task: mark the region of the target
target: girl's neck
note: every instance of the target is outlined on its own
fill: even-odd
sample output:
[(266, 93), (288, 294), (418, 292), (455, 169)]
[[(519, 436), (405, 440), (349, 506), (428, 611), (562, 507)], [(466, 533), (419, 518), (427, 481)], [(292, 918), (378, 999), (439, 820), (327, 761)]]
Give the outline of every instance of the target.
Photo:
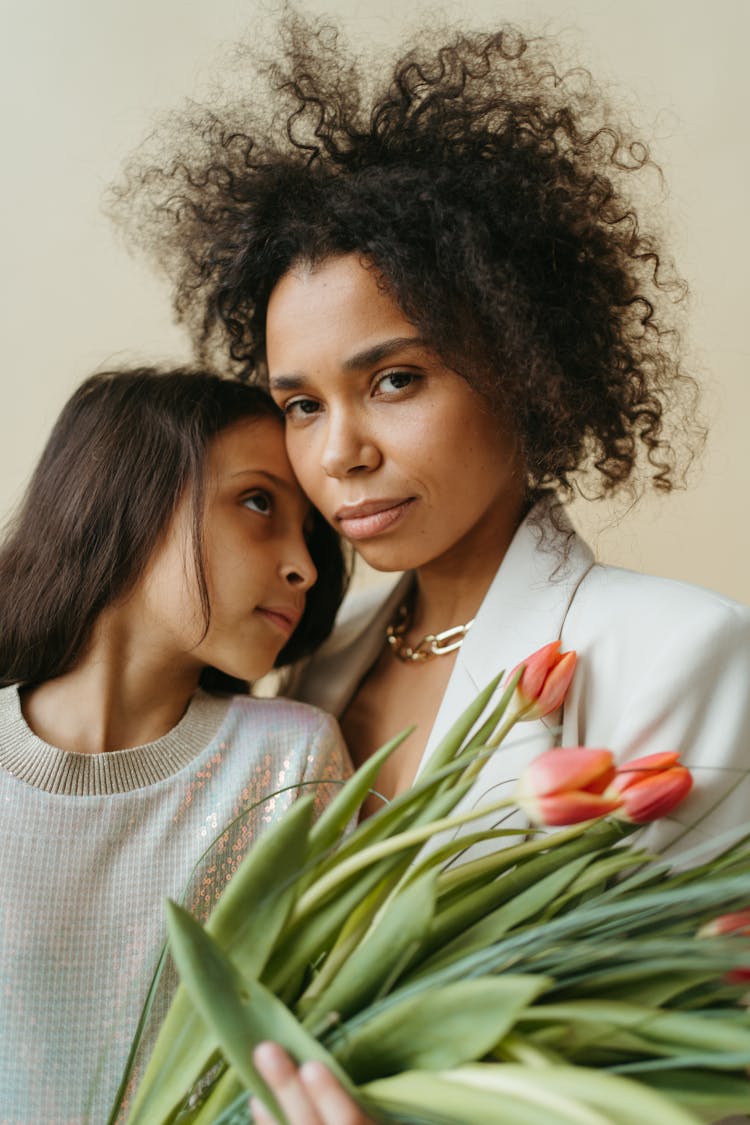
[(88, 648), (73, 669), (58, 677), (22, 691), (21, 700), (24, 718), (35, 734), (46, 742), (66, 751), (91, 754), (131, 748), (155, 741), (177, 725), (198, 685), (200, 668), (165, 663), (164, 654), (148, 648), (119, 621), (116, 613), (105, 612), (99, 620)]

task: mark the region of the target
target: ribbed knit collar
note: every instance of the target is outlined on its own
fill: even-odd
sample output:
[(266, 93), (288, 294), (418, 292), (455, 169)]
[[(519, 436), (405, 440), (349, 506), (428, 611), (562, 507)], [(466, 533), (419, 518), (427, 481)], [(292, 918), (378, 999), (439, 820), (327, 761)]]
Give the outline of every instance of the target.
[(156, 741), (134, 748), (97, 754), (82, 754), (62, 750), (46, 743), (31, 731), (22, 714), (17, 685), (0, 690), (0, 766), (16, 778), (50, 794), (73, 796), (111, 795), (133, 791), (168, 778), (190, 763), (215, 737), (231, 704), (230, 698), (212, 696), (200, 690), (194, 695), (185, 714), (175, 727)]

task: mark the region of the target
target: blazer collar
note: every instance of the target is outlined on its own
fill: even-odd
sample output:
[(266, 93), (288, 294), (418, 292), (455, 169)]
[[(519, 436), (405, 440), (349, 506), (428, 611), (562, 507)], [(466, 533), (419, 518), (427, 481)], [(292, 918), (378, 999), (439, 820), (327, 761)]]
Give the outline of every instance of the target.
[(493, 676), (504, 670), (508, 672), (529, 655), (545, 644), (560, 637), (569, 606), (582, 579), (595, 563), (592, 552), (574, 531), (561, 510), (556, 514), (559, 528), (554, 526), (539, 504), (521, 524), (480, 607), (472, 627), (462, 645), (426, 747), (423, 764), (460, 713)]

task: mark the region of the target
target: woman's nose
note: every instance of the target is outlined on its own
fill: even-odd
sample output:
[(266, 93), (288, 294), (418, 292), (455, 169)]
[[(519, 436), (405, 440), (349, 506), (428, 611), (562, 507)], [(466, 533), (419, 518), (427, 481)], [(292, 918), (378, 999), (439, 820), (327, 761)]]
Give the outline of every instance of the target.
[(346, 412), (342, 411), (337, 418), (332, 416), (328, 426), (321, 458), (321, 466), (327, 477), (342, 478), (358, 472), (367, 472), (377, 468), (381, 460), (381, 455), (377, 444), (367, 430)]

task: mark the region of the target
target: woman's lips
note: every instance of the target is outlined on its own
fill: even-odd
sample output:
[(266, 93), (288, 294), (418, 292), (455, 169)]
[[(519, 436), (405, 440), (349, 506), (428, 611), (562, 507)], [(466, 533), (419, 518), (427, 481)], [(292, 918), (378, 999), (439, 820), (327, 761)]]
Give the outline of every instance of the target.
[(413, 502), (413, 496), (402, 500), (390, 499), (364, 502), (345, 506), (338, 510), (334, 517), (343, 535), (349, 540), (361, 540), (373, 537), (393, 527), (406, 513)]

